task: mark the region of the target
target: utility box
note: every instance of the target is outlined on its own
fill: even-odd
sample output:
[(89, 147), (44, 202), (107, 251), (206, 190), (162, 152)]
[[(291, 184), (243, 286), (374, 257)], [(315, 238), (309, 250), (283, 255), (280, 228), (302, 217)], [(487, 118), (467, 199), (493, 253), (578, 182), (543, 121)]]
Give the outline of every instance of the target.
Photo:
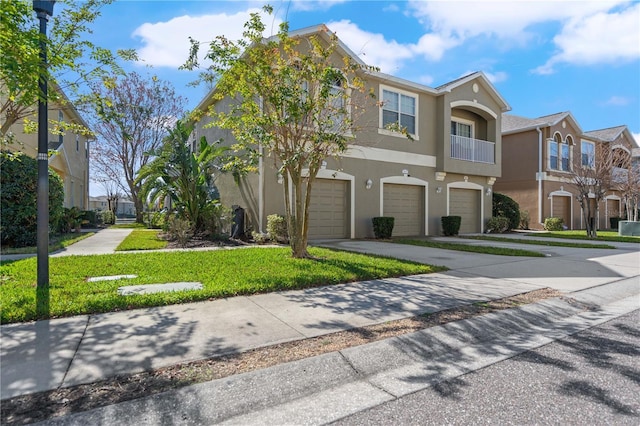
[(640, 236), (640, 221), (618, 221), (618, 234), (621, 236)]

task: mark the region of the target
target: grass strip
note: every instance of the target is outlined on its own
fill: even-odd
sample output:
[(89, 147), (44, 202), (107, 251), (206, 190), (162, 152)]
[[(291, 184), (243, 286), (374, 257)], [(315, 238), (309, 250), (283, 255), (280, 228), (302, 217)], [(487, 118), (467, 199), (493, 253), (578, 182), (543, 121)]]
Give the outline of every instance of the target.
[(616, 249), (616, 247), (606, 244), (578, 243), (555, 241), (534, 240), (526, 239), (516, 239), (507, 237), (487, 236), (465, 236), (466, 239), (482, 240), (520, 244), (522, 244), (552, 246), (566, 247), (571, 248), (591, 248), (612, 249)]
[[(51, 236), (49, 242), (48, 252), (53, 252), (67, 247), (75, 243), (96, 234), (93, 232), (84, 232), (82, 233), (69, 233)], [(33, 254), (37, 253), (37, 246), (31, 246), (27, 247), (14, 248), (8, 247), (2, 247), (1, 254), (5, 255), (16, 254)]]
[(527, 250), (488, 246), (482, 246), (460, 243), (441, 242), (432, 240), (398, 239), (394, 239), (392, 242), (400, 244), (404, 244), (443, 249), (494, 255), (509, 256), (538, 257), (546, 257), (543, 253)]
[(27, 424), (72, 414), (152, 395), (182, 387), (248, 372), (327, 353), (417, 331), (423, 329), (540, 301), (548, 298), (561, 296), (560, 292), (547, 288), (505, 298), (457, 307), (433, 313), (328, 334), (316, 337), (254, 349), (241, 353), (184, 363), (131, 375), (123, 375), (95, 383), (85, 384), (15, 397), (2, 401), (0, 417), (10, 424)]
[(133, 222), (134, 223), (130, 223), (114, 224), (109, 226), (109, 228), (120, 229), (147, 229), (147, 227), (145, 224)]
[(529, 237), (568, 239), (596, 241), (608, 241), (612, 242), (635, 243), (640, 244), (640, 237), (632, 236), (622, 236), (618, 235), (617, 231), (597, 231), (597, 239), (588, 238), (585, 230), (575, 230), (569, 231), (557, 231), (542, 233), (535, 233), (525, 234)]
[(159, 238), (159, 230), (139, 229), (134, 229), (118, 246), (115, 251), (146, 250), (154, 250), (167, 248), (168, 241)]
[[(129, 253), (87, 256), (50, 257), (50, 294), (49, 317), (59, 317), (183, 303), (234, 296), (296, 289), (366, 280), (443, 271), (447, 268), (394, 259), (320, 248), (309, 248), (312, 259), (292, 259), (290, 248), (254, 247), (229, 250)], [(4, 262), (0, 267), (0, 320), (1, 324), (38, 319), (36, 313), (36, 257), (22, 260)], [(116, 289), (121, 286), (173, 282), (202, 282), (203, 290), (149, 294), (145, 295), (119, 296)], [(88, 277), (120, 275), (137, 274), (137, 278), (112, 281), (87, 282)]]

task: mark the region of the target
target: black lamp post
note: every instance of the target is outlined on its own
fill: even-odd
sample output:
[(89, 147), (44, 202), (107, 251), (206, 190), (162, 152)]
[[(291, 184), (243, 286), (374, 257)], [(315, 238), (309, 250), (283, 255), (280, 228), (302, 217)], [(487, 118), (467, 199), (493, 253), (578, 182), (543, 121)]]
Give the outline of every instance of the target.
[(48, 298), (49, 268), (48, 250), (49, 240), (49, 191), (48, 168), (48, 110), (47, 62), (47, 38), (46, 34), (47, 22), (52, 15), (55, 0), (33, 0), (33, 9), (37, 14), (40, 26), (40, 62), (38, 113), (38, 154), (37, 158), (38, 168), (37, 198), (37, 313), (48, 313), (49, 297)]

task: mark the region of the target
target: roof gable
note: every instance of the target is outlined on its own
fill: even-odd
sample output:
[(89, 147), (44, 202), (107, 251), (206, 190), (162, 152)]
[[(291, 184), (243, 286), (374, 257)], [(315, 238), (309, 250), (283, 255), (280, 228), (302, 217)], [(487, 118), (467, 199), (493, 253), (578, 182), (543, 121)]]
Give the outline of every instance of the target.
[(570, 112), (561, 112), (532, 119), (508, 114), (503, 114), (502, 125), (502, 133), (508, 134), (531, 130), (538, 128), (549, 127), (555, 126), (563, 120), (568, 119), (573, 127), (578, 131), (578, 134), (582, 134), (582, 130), (576, 119), (574, 117)]

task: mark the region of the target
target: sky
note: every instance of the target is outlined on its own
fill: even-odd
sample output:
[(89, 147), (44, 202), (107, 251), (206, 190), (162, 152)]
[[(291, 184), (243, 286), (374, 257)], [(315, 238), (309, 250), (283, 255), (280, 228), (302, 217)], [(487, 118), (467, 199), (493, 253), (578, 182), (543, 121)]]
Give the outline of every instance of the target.
[[(626, 124), (640, 145), (640, 1), (451, 1), (271, 0), (275, 13), (266, 19), (268, 36), (277, 33), (279, 22), (288, 21), (291, 31), (324, 23), (356, 54), (367, 64), (379, 67), (382, 72), (432, 87), (436, 87), (475, 71), (483, 71), (510, 106), (512, 114), (532, 118), (569, 110), (585, 132)], [(129, 69), (157, 76), (172, 83), (178, 93), (186, 97), (189, 109), (195, 107), (207, 93), (207, 87), (189, 87), (197, 73), (178, 70), (188, 57), (190, 37), (205, 43), (219, 34), (237, 40), (251, 12), (260, 11), (265, 2), (241, 1), (118, 0), (105, 8), (93, 27), (92, 42), (111, 49), (136, 49), (141, 61), (128, 65)]]

